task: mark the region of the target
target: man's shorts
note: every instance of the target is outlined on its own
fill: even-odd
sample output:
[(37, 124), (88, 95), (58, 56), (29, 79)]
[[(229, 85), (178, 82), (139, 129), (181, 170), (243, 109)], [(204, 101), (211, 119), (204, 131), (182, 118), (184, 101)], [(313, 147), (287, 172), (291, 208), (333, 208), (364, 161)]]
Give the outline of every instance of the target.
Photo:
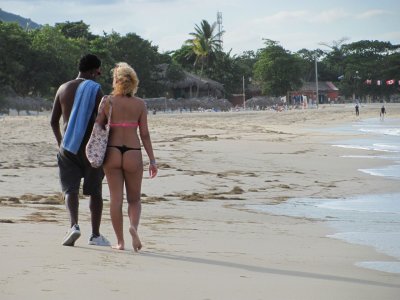
[(83, 187), (83, 195), (102, 196), (102, 183), (104, 176), (104, 172), (102, 167), (98, 168), (93, 168), (88, 161), (83, 146), (76, 155), (66, 150), (61, 147), (59, 153), (57, 154), (57, 158), (59, 169), (59, 176), (63, 193), (69, 194), (74, 193), (79, 193), (81, 179), (84, 178)]

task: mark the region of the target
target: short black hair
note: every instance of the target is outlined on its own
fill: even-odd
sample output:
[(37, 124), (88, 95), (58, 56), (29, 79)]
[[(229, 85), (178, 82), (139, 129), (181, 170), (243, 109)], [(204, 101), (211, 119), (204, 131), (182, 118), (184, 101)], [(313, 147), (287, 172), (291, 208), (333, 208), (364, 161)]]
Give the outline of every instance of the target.
[(98, 69), (101, 65), (101, 61), (96, 55), (90, 54), (89, 54), (82, 56), (79, 62), (79, 71), (82, 72), (86, 72), (94, 69)]

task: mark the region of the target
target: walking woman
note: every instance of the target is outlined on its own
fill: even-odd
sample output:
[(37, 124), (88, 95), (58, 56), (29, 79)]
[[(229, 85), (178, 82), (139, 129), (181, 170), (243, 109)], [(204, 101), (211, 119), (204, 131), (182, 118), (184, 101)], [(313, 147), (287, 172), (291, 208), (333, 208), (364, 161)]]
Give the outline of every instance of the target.
[(154, 178), (158, 171), (154, 155), (147, 122), (147, 110), (143, 100), (135, 96), (139, 81), (134, 69), (126, 63), (122, 62), (117, 64), (113, 70), (113, 91), (111, 95), (104, 97), (99, 109), (99, 114), (96, 122), (102, 125), (106, 125), (110, 107), (112, 107), (110, 124), (110, 131), (106, 155), (103, 167), (105, 172), (110, 192), (110, 212), (112, 223), (118, 243), (112, 248), (124, 251), (125, 245), (123, 231), (123, 214), (122, 210), (123, 204), (124, 184), (126, 191), (126, 197), (128, 204), (128, 214), (130, 223), (129, 230), (132, 240), (133, 249), (137, 252), (142, 246), (138, 233), (138, 229), (141, 213), (141, 189), (143, 173), (143, 164), (141, 148), (141, 142), (150, 160), (149, 170), (150, 178)]

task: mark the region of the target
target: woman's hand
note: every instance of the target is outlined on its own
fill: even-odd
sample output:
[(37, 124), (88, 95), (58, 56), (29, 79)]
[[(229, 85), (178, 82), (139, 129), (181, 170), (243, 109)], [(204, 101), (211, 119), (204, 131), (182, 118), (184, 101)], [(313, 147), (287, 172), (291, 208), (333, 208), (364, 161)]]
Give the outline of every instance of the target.
[(151, 179), (156, 177), (158, 172), (157, 164), (155, 162), (151, 162), (149, 166), (149, 174)]

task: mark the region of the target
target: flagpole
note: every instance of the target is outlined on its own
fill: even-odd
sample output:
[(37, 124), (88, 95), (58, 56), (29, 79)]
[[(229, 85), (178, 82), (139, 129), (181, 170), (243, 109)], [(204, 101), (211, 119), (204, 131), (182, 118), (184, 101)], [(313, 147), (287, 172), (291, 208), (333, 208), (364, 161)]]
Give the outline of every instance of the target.
[(319, 89), (318, 84), (318, 78), (317, 61), (317, 55), (315, 55), (315, 73), (316, 89), (316, 107), (318, 108), (319, 97), (318, 92), (319, 92), (318, 89)]
[(243, 109), (245, 110), (246, 109), (245, 98), (245, 79), (243, 75)]

